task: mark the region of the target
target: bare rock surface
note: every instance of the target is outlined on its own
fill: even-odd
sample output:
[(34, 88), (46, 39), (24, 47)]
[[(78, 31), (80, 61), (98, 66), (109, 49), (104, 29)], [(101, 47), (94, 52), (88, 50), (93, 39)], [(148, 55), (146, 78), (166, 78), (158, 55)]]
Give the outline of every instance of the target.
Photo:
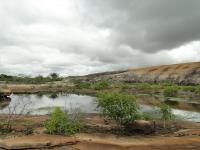
[(134, 137), (118, 137), (114, 136), (97, 135), (82, 134), (78, 135), (80, 142), (75, 145), (71, 146), (79, 150), (169, 150), (170, 148), (175, 150), (199, 150), (200, 144), (200, 138), (198, 137), (173, 137), (167, 136), (169, 137), (151, 136), (147, 136), (141, 137), (143, 136)]
[(77, 143), (78, 141), (76, 138), (72, 137), (68, 137), (53, 135), (35, 135), (31, 136), (18, 137), (14, 138), (6, 139), (0, 141), (0, 148), (9, 149), (7, 150), (14, 149), (35, 149), (49, 147), (72, 145)]
[(195, 85), (200, 84), (200, 62), (195, 62), (193, 63), (175, 64), (169, 65), (165, 65), (149, 67), (136, 69), (130, 69), (125, 71), (101, 73), (88, 75), (81, 78), (88, 80), (93, 80), (97, 81), (103, 79), (107, 79), (115, 81), (130, 82), (140, 82), (153, 83), (168, 82), (172, 82), (177, 84), (188, 85)]

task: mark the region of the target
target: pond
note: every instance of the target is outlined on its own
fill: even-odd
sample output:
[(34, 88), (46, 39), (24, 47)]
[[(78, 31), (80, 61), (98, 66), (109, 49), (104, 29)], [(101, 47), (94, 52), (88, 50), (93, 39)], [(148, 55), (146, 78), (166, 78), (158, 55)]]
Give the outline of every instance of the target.
[(97, 112), (96, 107), (94, 100), (96, 98), (89, 96), (84, 95), (66, 94), (58, 94), (56, 98), (51, 98), (51, 96), (47, 95), (43, 95), (41, 96), (32, 94), (28, 95), (17, 95), (13, 94), (12, 96), (11, 94), (11, 101), (8, 106), (7, 106), (0, 110), (0, 113), (7, 114), (11, 112), (15, 114), (22, 114), (39, 115), (43, 115), (51, 113), (54, 109), (56, 107), (61, 107), (63, 110), (72, 111), (72, 109), (79, 109), (79, 111), (86, 113), (95, 113)]
[[(17, 95), (13, 94), (12, 96), (11, 94), (11, 100), (9, 104), (3, 108), (0, 108), (0, 114), (10, 114), (8, 113), (17, 114), (42, 115), (49, 114), (53, 111), (55, 107), (60, 107), (64, 110), (67, 110), (69, 113), (76, 109), (84, 113), (98, 113), (99, 111), (100, 110), (96, 109), (95, 97), (88, 96), (84, 95), (68, 94), (58, 94), (57, 97), (52, 98), (48, 95), (43, 95), (41, 96), (32, 94), (28, 95)], [(177, 118), (187, 120), (187, 121), (200, 122), (200, 113), (198, 112), (188, 111), (177, 109), (173, 109), (173, 113)], [(141, 105), (141, 112), (147, 112), (151, 114), (153, 116), (157, 116), (159, 115), (158, 110), (158, 108), (152, 106), (146, 105)]]

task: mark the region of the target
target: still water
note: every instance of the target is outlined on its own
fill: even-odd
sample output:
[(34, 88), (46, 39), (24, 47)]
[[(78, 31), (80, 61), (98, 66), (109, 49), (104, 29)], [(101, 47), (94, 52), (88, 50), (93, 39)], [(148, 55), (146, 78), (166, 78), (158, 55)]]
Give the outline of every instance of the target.
[[(39, 115), (43, 115), (51, 113), (54, 109), (56, 107), (60, 107), (64, 110), (67, 110), (69, 113), (75, 109), (80, 109), (78, 110), (84, 113), (98, 113), (99, 111), (96, 107), (95, 99), (97, 98), (89, 96), (84, 95), (68, 94), (59, 94), (56, 98), (52, 98), (48, 95), (44, 95), (40, 96), (32, 94), (28, 95), (17, 95), (13, 94), (12, 96), (11, 94), (11, 101), (8, 105), (1, 109), (0, 110), (0, 114), (6, 114), (10, 113), (15, 114), (20, 114)], [(200, 122), (200, 113), (198, 112), (188, 111), (177, 109), (173, 109), (173, 113), (177, 118), (187, 120), (187, 121)], [(142, 105), (141, 106), (141, 112), (147, 112), (151, 114), (153, 116), (158, 116), (158, 108), (152, 106)]]
[(44, 95), (40, 96), (32, 94), (28, 95), (17, 95), (13, 94), (12, 96), (11, 94), (11, 101), (8, 106), (0, 110), (0, 113), (7, 114), (10, 112), (12, 112), (16, 114), (22, 114), (39, 115), (43, 115), (51, 113), (55, 108), (56, 107), (60, 107), (64, 110), (66, 110), (70, 112), (72, 109), (79, 109), (79, 111), (86, 113), (96, 113), (96, 106), (94, 100), (96, 99), (93, 97), (83, 95), (67, 94), (59, 94), (56, 98), (52, 98), (48, 95)]

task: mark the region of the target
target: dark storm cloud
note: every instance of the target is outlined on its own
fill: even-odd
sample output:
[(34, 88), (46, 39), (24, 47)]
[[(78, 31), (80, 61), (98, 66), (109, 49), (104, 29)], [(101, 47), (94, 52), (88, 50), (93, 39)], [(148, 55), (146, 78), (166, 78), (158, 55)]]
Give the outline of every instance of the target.
[(88, 19), (92, 21), (101, 27), (111, 28), (113, 32), (112, 36), (116, 41), (117, 44), (125, 44), (129, 45), (133, 48), (140, 49), (147, 52), (153, 52), (164, 49), (170, 49), (178, 47), (183, 44), (200, 39), (200, 0), (135, 0), (128, 0), (124, 1), (120, 0), (108, 0), (106, 1), (94, 0), (91, 1), (87, 1), (87, 5), (89, 3), (88, 15)]

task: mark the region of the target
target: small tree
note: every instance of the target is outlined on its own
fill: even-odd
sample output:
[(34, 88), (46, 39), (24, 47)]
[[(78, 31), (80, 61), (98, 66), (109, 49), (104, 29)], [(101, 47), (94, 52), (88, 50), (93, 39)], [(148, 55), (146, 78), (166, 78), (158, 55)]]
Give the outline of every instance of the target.
[(162, 116), (161, 117), (162, 121), (163, 119), (163, 127), (166, 128), (166, 121), (169, 120), (173, 119), (174, 116), (173, 116), (171, 107), (169, 105), (165, 104), (162, 104), (158, 107), (160, 107), (160, 111)]
[(59, 78), (59, 74), (55, 73), (52, 73), (49, 75), (51, 79), (55, 80)]
[(134, 120), (139, 118), (139, 114), (138, 112), (139, 106), (136, 101), (134, 96), (130, 95), (121, 94), (117, 93), (102, 93), (98, 95), (97, 103), (97, 107), (100, 108), (104, 116), (114, 120), (120, 127), (125, 127), (125, 128), (132, 124), (134, 121)]

